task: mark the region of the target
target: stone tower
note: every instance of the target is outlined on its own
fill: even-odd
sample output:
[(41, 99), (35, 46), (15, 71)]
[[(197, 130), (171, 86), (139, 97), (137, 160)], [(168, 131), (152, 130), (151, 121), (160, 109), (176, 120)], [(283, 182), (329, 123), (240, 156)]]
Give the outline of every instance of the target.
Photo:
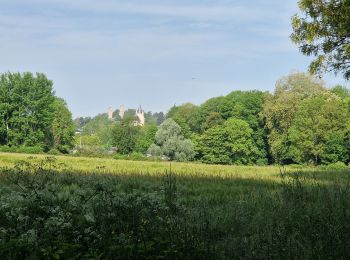
[(108, 113), (108, 119), (111, 120), (113, 119), (113, 107), (109, 107), (108, 110), (107, 115)]
[(121, 118), (122, 120), (124, 118), (125, 110), (125, 106), (123, 105), (121, 105), (119, 111), (119, 115)]
[(138, 119), (138, 122), (136, 122), (136, 125), (143, 126), (145, 125), (145, 119), (144, 112), (141, 107), (141, 105), (136, 111), (136, 115)]

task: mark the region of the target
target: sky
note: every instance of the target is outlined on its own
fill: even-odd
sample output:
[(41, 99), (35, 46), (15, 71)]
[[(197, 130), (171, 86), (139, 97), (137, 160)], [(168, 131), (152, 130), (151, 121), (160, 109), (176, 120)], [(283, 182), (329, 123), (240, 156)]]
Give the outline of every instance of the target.
[[(65, 99), (74, 117), (83, 116), (93, 116), (107, 111), (108, 106), (118, 108), (122, 103), (128, 108), (135, 108), (141, 105), (147, 111), (167, 111), (170, 107), (187, 102), (200, 104), (209, 98), (227, 94), (235, 90), (252, 90), (273, 91), (276, 80), (290, 73), (306, 71), (311, 58), (302, 55), (289, 38), (291, 31), (291, 16), (298, 12), (297, 0), (110, 0), (0, 0), (0, 72), (41, 72), (54, 82), (55, 94)], [(339, 76), (326, 75), (325, 80), (328, 86), (337, 84), (350, 85)]]

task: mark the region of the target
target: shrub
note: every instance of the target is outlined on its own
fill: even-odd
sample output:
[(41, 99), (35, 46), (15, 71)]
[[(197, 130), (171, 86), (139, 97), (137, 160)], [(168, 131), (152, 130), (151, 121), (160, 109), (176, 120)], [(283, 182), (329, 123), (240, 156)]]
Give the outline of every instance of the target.
[(43, 148), (39, 146), (29, 147), (25, 146), (15, 147), (4, 146), (0, 146), (0, 152), (8, 152), (19, 153), (36, 154), (42, 154), (43, 152)]
[(78, 148), (76, 153), (74, 154), (77, 156), (95, 157), (103, 157), (107, 155), (107, 154), (106, 150), (101, 147), (95, 146), (84, 146)]
[(342, 162), (337, 162), (335, 163), (330, 164), (324, 167), (327, 169), (334, 170), (343, 170), (348, 169), (348, 168), (346, 164)]
[(58, 155), (62, 154), (59, 150), (55, 149), (52, 149), (47, 152), (47, 153), (51, 155)]

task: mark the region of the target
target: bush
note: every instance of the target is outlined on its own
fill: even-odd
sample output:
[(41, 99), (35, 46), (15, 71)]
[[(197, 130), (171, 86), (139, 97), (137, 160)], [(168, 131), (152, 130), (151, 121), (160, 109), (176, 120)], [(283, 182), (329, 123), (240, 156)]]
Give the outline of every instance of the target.
[(345, 163), (341, 162), (335, 162), (337, 163), (333, 163), (326, 166), (324, 168), (332, 170), (343, 170), (348, 169), (348, 167)]
[(264, 159), (259, 159), (256, 161), (256, 165), (260, 166), (264, 166), (268, 165), (268, 161), (265, 157)]
[(43, 148), (39, 146), (30, 147), (24, 146), (18, 147), (0, 146), (0, 152), (4, 152), (19, 153), (36, 154), (43, 154)]
[(79, 147), (74, 155), (77, 156), (95, 157), (103, 157), (107, 156), (107, 154), (106, 150), (101, 147), (96, 146), (82, 146), (84, 147)]
[(61, 155), (62, 154), (59, 150), (55, 149), (52, 149), (48, 151), (47, 154), (54, 155)]

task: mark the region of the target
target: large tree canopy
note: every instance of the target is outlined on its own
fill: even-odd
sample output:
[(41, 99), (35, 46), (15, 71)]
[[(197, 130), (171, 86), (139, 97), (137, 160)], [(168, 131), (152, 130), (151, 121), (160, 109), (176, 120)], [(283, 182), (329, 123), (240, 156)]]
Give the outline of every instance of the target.
[(51, 146), (56, 149), (63, 153), (67, 153), (74, 143), (74, 138), (76, 126), (72, 120), (72, 115), (68, 108), (66, 103), (63, 99), (59, 98), (55, 98), (55, 100), (52, 105), (54, 110), (54, 117), (51, 126), (52, 144)]
[(289, 130), (289, 138), (291, 145), (290, 149), (292, 156), (294, 162), (301, 163), (307, 163), (311, 162), (315, 164), (325, 163), (326, 164), (340, 161), (347, 162), (349, 158), (349, 113), (347, 105), (341, 98), (330, 92), (326, 92), (311, 98), (306, 99), (302, 101), (292, 122), (292, 126)]
[(255, 163), (260, 159), (258, 155), (258, 149), (253, 138), (253, 131), (247, 122), (240, 119), (230, 118), (222, 125), (218, 125), (205, 131), (196, 141), (196, 150), (200, 155), (202, 161), (206, 163), (225, 164), (250, 164)]
[(290, 148), (291, 144), (289, 134), (289, 129), (292, 127), (294, 118), (298, 110), (300, 105), (304, 99), (310, 98), (326, 91), (326, 89), (323, 82), (305, 73), (295, 73), (282, 78), (277, 82), (274, 95), (267, 98), (263, 110), (261, 114), (265, 121), (265, 126), (269, 132), (269, 139), (270, 151), (275, 162), (289, 163), (293, 161), (293, 156)]
[(139, 126), (135, 126), (133, 117), (127, 117), (121, 121), (121, 123), (114, 125), (112, 131), (112, 144), (117, 147), (119, 153), (124, 154), (129, 154), (133, 152), (135, 150), (136, 144), (137, 139), (140, 131), (140, 127)]
[(292, 22), (294, 33), (290, 36), (294, 42), (299, 45), (301, 52), (308, 56), (316, 56), (316, 59), (310, 64), (310, 73), (320, 73), (332, 71), (336, 73), (339, 72), (343, 73), (346, 79), (350, 79), (350, 0), (299, 0), (299, 7), (304, 16), (295, 15)]
[(187, 161), (192, 160), (194, 156), (193, 145), (189, 139), (185, 139), (182, 134), (181, 128), (173, 119), (169, 118), (162, 123), (159, 127), (155, 135), (155, 143), (150, 146), (147, 153), (154, 156), (165, 156), (172, 160), (183, 161)]
[(198, 127), (197, 125), (196, 116), (197, 118), (198, 107), (193, 104), (189, 103), (185, 103), (185, 104), (178, 106), (174, 106), (171, 108), (167, 114), (167, 118), (171, 118), (172, 119), (181, 127), (181, 131), (184, 136), (186, 137), (190, 137), (192, 131)]
[(54, 101), (54, 95), (51, 81), (47, 79), (45, 75), (41, 74), (34, 75), (30, 73), (6, 73), (1, 74), (0, 83), (0, 129), (1, 136), (0, 143), (3, 145), (17, 146), (24, 145), (29, 146), (40, 145), (44, 146), (47, 145), (49, 130), (53, 117), (53, 109), (52, 104)]
[(39, 146), (46, 150), (53, 148), (66, 152), (73, 143), (73, 139), (74, 129), (71, 114), (63, 100), (55, 97), (53, 89), (53, 84), (44, 74), (38, 73), (34, 75), (31, 73), (9, 73), (0, 74), (0, 145), (15, 146), (13, 147), (24, 146)]

